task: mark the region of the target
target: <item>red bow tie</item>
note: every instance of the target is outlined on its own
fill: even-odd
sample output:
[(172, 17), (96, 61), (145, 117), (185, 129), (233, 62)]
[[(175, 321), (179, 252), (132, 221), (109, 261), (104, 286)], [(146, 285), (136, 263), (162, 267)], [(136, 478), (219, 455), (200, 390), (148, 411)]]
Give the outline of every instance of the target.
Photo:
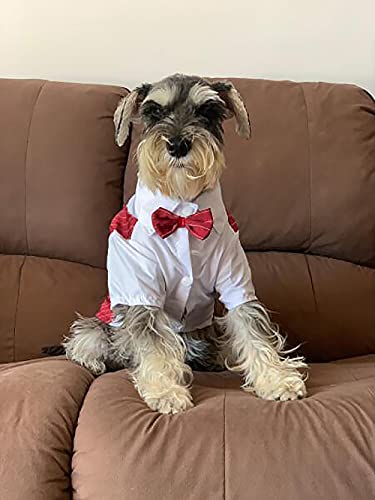
[(161, 207), (152, 213), (152, 223), (155, 230), (160, 237), (164, 239), (173, 233), (180, 227), (186, 227), (192, 235), (201, 240), (207, 239), (213, 227), (213, 219), (211, 209), (205, 209), (187, 217), (181, 217)]

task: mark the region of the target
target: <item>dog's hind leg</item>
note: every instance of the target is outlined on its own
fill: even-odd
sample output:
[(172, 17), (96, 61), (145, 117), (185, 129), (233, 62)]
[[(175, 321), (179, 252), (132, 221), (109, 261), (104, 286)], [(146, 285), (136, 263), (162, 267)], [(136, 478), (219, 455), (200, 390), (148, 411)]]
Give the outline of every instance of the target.
[(185, 343), (186, 349), (186, 358), (187, 362), (192, 369), (198, 371), (221, 371), (226, 370), (225, 361), (221, 348), (220, 337), (220, 330), (215, 323), (211, 325), (203, 328), (183, 333), (182, 337)]
[(80, 316), (72, 325), (70, 331), (71, 335), (64, 340), (62, 344), (65, 349), (67, 358), (85, 367), (96, 375), (100, 375), (106, 371), (106, 363), (109, 358), (110, 337), (109, 332), (109, 327), (97, 318), (87, 318)]

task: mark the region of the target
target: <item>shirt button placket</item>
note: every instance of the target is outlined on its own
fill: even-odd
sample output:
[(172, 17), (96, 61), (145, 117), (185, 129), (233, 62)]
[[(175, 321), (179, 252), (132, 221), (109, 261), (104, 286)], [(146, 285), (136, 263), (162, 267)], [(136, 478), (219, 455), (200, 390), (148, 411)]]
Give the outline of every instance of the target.
[(190, 240), (188, 231), (185, 229), (181, 229), (180, 237), (178, 242), (179, 252), (179, 259), (181, 267), (183, 270), (183, 275), (180, 282), (180, 289), (179, 293), (181, 300), (180, 320), (183, 320), (184, 315), (191, 290), (191, 288), (193, 281), (193, 275), (191, 259), (190, 252)]

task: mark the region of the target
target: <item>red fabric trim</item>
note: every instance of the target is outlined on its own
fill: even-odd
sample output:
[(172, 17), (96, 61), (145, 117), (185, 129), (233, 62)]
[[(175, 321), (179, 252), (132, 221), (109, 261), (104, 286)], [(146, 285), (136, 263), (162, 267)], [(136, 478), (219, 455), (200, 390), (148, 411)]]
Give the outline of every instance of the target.
[(101, 305), (100, 309), (99, 310), (96, 315), (97, 318), (105, 323), (109, 324), (114, 318), (114, 314), (110, 306), (110, 300), (108, 295)]
[(137, 223), (138, 219), (128, 212), (126, 205), (112, 220), (110, 226), (109, 232), (112, 233), (115, 229), (124, 239), (130, 239), (134, 228), (136, 223)]
[[(111, 222), (109, 230), (110, 234), (115, 230), (125, 239), (130, 239), (132, 235), (133, 230), (138, 220), (137, 218), (130, 214), (126, 206), (119, 212), (115, 216)], [(98, 319), (108, 324), (112, 322), (114, 318), (114, 314), (110, 306), (110, 300), (108, 295), (101, 305), (99, 310), (96, 315)]]
[(228, 213), (228, 221), (234, 232), (238, 232), (239, 230), (238, 224), (237, 223), (235, 219), (232, 214)]

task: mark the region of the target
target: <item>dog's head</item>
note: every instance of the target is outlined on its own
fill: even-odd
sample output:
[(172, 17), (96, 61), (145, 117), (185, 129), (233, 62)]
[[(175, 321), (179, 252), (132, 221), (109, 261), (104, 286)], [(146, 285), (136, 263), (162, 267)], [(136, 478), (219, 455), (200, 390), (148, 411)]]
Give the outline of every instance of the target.
[(143, 126), (143, 136), (137, 150), (138, 167), (140, 180), (154, 191), (158, 189), (165, 195), (186, 200), (192, 200), (204, 190), (212, 188), (218, 180), (224, 167), (224, 159), (222, 151), (223, 139), (223, 120), (235, 116), (237, 133), (246, 138), (250, 137), (250, 124), (245, 106), (238, 92), (230, 82), (210, 82), (198, 77), (176, 74), (153, 84), (144, 84), (138, 87), (120, 101), (114, 116), (117, 144), (122, 147), (128, 136), (131, 122), (141, 119)]

